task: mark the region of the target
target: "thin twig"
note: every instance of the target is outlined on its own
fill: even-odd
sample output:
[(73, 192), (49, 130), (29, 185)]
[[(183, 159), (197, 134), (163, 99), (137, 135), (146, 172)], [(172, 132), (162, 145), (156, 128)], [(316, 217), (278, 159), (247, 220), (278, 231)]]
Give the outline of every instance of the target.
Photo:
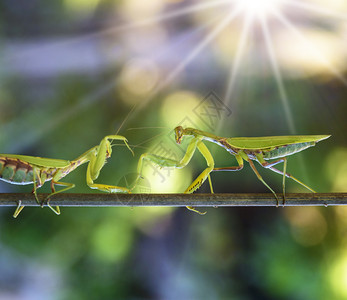
[[(115, 194), (89, 193), (85, 194), (71, 193), (61, 193), (53, 196), (50, 202), (51, 206), (71, 206), (90, 207), (113, 206), (117, 207), (148, 206), (173, 206), (177, 207), (184, 206), (204, 207), (237, 206), (276, 206), (276, 200), (271, 193), (263, 194), (201, 194), (197, 193), (193, 194)], [(287, 193), (285, 206), (326, 206), (347, 205), (347, 193)], [(29, 193), (0, 193), (0, 206), (17, 206), (20, 199), (22, 205), (27, 206), (37, 206), (34, 196)], [(44, 201), (49, 194), (39, 194), (39, 200)], [(279, 199), (282, 199), (282, 195), (278, 193)]]

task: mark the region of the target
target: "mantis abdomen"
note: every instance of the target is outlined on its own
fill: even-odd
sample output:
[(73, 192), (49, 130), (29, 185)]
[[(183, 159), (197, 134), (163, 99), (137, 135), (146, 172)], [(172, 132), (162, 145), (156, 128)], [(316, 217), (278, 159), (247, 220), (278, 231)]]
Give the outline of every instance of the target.
[(313, 142), (305, 142), (303, 143), (298, 143), (287, 145), (276, 147), (275, 149), (268, 151), (263, 151), (263, 158), (266, 160), (279, 158), (294, 154), (301, 151), (313, 146), (317, 143)]
[(31, 184), (33, 183), (33, 167), (28, 163), (18, 159), (9, 158), (5, 157), (0, 157), (0, 179), (7, 182), (20, 185)]

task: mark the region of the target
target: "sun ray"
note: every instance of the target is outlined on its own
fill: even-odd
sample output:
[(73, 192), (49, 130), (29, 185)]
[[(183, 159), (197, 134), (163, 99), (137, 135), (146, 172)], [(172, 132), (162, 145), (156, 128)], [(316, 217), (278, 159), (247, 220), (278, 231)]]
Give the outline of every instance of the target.
[(231, 0), (216, 0), (208, 2), (196, 4), (188, 6), (165, 13), (160, 14), (150, 18), (146, 18), (133, 22), (117, 25), (99, 30), (75, 36), (71, 36), (62, 38), (58, 40), (55, 40), (37, 48), (37, 50), (32, 50), (33, 52), (38, 51), (54, 49), (61, 46), (80, 43), (86, 40), (92, 39), (96, 39), (119, 32), (134, 29), (145, 26), (151, 25), (155, 23), (160, 21), (164, 21), (182, 16), (199, 11), (223, 5), (229, 5)]
[(265, 18), (260, 18), (260, 22), (265, 40), (266, 47), (269, 55), (271, 65), (274, 75), (279, 91), (281, 101), (284, 108), (285, 115), (291, 134), (295, 134), (296, 131), (290, 107), (283, 81), (281, 72), (280, 72), (275, 53), (273, 47), (268, 26)]
[(336, 69), (330, 63), (327, 59), (325, 59), (323, 55), (316, 49), (300, 31), (300, 30), (288, 20), (281, 14), (276, 13), (275, 16), (292, 34), (310, 50), (312, 54), (316, 55), (316, 56), (325, 67), (335, 76), (346, 86), (347, 86), (347, 79)]
[[(127, 115), (124, 119), (119, 129), (117, 130), (119, 131), (127, 121), (136, 116), (138, 112), (142, 110), (153, 98), (158, 93), (171, 81), (164, 77), (164, 81), (160, 82), (149, 94), (149, 95), (140, 102), (136, 102), (132, 107), (128, 114)], [(196, 34), (201, 31), (207, 27), (211, 25), (212, 22), (208, 22), (198, 28), (195, 28), (194, 32), (191, 34)], [(177, 68), (173, 71), (176, 73), (180, 73), (175, 71)], [(169, 49), (171, 49), (171, 45), (169, 45)], [(170, 79), (173, 81), (174, 77)], [(213, 19), (213, 22), (215, 22), (215, 19)]]
[(80, 40), (92, 38), (96, 36), (105, 36), (116, 33), (116, 32), (129, 30), (153, 24), (154, 23), (162, 21), (167, 21), (167, 20), (179, 17), (192, 13), (203, 10), (208, 9), (225, 4), (229, 4), (231, 0), (214, 0), (209, 2), (192, 5), (179, 9), (174, 10), (169, 12), (160, 14), (150, 18), (146, 18), (133, 22), (117, 25), (107, 28), (76, 37), (71, 40), (76, 39)]
[(229, 4), (231, 0), (214, 0), (216, 1), (211, 1), (204, 3), (192, 5), (179, 9), (169, 12), (160, 14), (154, 17), (150, 18), (143, 19), (136, 22), (125, 24), (107, 29), (111, 31), (114, 30), (118, 31), (119, 30), (130, 29), (143, 26), (157, 22), (179, 17), (192, 13), (206, 9), (208, 9), (225, 4)]
[(149, 96), (140, 103), (135, 104), (131, 112), (127, 117), (130, 120), (130, 114), (133, 119), (141, 109), (146, 106), (151, 99), (164, 88), (173, 80), (174, 80), (181, 71), (205, 48), (212, 42), (215, 38), (233, 19), (237, 17), (240, 11), (239, 9), (235, 9), (230, 13), (221, 21), (218, 24), (198, 45), (194, 48), (182, 62), (172, 71), (170, 73), (152, 92)]
[(253, 18), (258, 17), (256, 18), (266, 17), (274, 11), (278, 11), (281, 7), (285, 0), (257, 0), (259, 1), (251, 0), (234, 0), (238, 6), (242, 9), (247, 16), (251, 16)]
[(306, 10), (310, 12), (313, 12), (318, 13), (323, 15), (327, 15), (335, 18), (340, 19), (347, 21), (347, 14), (345, 13), (341, 13), (330, 9), (326, 7), (323, 7), (317, 4), (317, 5), (312, 4), (307, 2), (294, 0), (290, 0), (290, 1), (285, 2), (288, 6), (292, 6), (297, 8)]
[[(266, 47), (268, 52), (275, 79), (279, 90), (280, 98), (282, 102), (284, 109), (286, 120), (288, 124), (290, 133), (292, 134), (296, 134), (296, 130), (293, 117), (289, 103), (287, 95), (281, 73), (279, 67), (277, 63), (275, 52), (273, 48), (273, 45), (269, 28), (267, 22), (265, 18), (260, 18), (260, 22), (261, 24), (262, 30), (265, 40)], [(298, 156), (299, 163), (301, 170), (302, 176), (304, 179), (308, 177), (307, 174), (307, 169), (305, 163), (302, 156)], [(305, 180), (308, 181), (308, 179)]]
[(181, 63), (176, 67), (164, 81), (163, 84), (165, 86), (169, 83), (188, 65), (201, 51), (207, 47), (224, 28), (238, 15), (239, 11), (240, 10), (234, 10), (234, 11), (226, 16), (208, 35), (197, 45)]
[[(251, 23), (251, 17), (247, 15), (244, 19), (244, 23), (243, 25), (241, 34), (235, 56), (234, 63), (231, 65), (228, 83), (224, 98), (224, 100), (226, 106), (230, 105), (231, 97), (238, 73), (245, 47), (247, 39), (249, 35), (249, 31)], [(221, 120), (218, 125), (218, 130), (223, 124), (223, 120)]]

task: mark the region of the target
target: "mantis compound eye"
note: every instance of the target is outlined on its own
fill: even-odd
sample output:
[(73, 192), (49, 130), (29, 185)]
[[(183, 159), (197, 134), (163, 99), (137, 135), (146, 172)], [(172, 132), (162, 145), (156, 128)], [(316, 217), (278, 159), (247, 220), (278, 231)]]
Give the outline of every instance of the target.
[(109, 158), (111, 156), (112, 152), (112, 148), (111, 147), (107, 147), (106, 152), (106, 157)]

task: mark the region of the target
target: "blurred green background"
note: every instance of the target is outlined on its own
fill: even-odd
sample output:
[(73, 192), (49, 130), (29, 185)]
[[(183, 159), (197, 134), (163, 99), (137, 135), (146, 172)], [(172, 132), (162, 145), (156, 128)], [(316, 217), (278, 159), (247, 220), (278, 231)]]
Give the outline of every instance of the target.
[[(96, 182), (117, 185), (135, 173), (138, 157), (147, 151), (173, 158), (182, 158), (186, 143), (180, 148), (174, 143), (172, 129), (179, 124), (199, 128), (225, 137), (302, 134), (332, 134), (331, 138), (288, 159), (288, 171), (319, 192), (346, 192), (347, 174), (346, 104), (347, 86), (347, 5), (345, 1), (307, 0), (220, 1), (140, 0), (114, 1), (107, 0), (21, 1), (1, 0), (0, 5), (0, 140), (1, 152), (65, 159), (73, 159), (100, 142), (104, 136), (118, 132), (127, 137), (135, 152), (135, 157), (122, 145), (116, 147)], [(1, 208), (0, 215), (0, 299), (328, 299), (347, 299), (347, 209), (343, 207), (271, 208), (227, 208), (209, 209), (203, 217), (182, 208), (63, 208), (59, 218), (47, 208), (42, 209), (26, 207), (17, 220), (12, 218), (13, 208)], [(181, 170), (159, 170), (146, 165), (146, 192), (182, 192), (205, 167), (205, 159), (197, 152), (189, 166)], [(247, 164), (242, 171), (234, 173), (213, 173), (212, 178), (216, 192), (268, 192)], [(82, 166), (63, 180), (77, 184), (74, 192), (91, 192), (85, 181), (86, 166)], [(215, 158), (216, 166), (236, 165), (236, 160), (225, 151), (207, 143)], [(281, 176), (261, 168), (262, 177), (277, 191), (281, 192)], [(16, 186), (0, 181), (0, 192), (31, 192), (32, 186)], [(306, 192), (301, 186), (287, 180), (288, 192)], [(210, 192), (206, 182), (198, 192)], [(48, 193), (49, 185), (39, 190)]]

